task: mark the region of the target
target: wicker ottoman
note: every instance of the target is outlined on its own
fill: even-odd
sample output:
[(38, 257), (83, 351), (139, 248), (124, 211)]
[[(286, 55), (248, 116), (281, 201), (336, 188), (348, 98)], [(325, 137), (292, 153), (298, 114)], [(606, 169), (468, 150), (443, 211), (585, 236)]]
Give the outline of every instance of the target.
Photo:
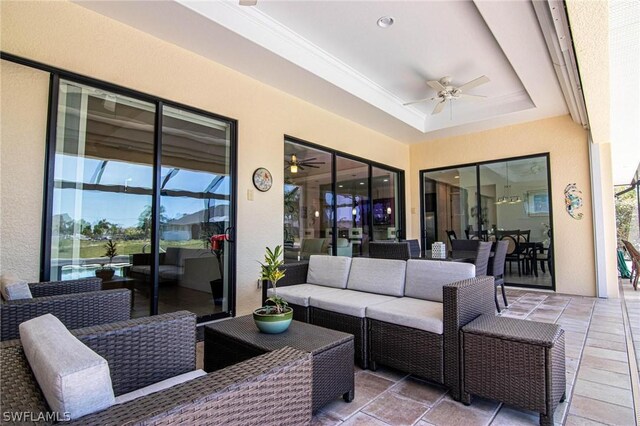
[(471, 403), (471, 394), (495, 400), (524, 409), (540, 412), (540, 425), (553, 425), (553, 414), (558, 404), (564, 401), (566, 388), (564, 331), (557, 325), (488, 315), (483, 315), (462, 328), (464, 374), (462, 402)]

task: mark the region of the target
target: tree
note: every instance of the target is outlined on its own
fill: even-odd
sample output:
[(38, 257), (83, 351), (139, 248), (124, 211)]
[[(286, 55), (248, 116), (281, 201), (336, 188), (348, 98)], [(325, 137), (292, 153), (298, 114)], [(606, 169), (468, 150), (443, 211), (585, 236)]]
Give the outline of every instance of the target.
[(105, 234), (105, 232), (109, 230), (111, 228), (112, 224), (105, 219), (100, 219), (93, 227), (93, 232), (94, 236), (99, 237)]
[[(147, 204), (139, 216), (138, 221), (138, 228), (143, 231), (144, 235), (150, 235), (151, 231), (152, 219), (152, 206)], [(167, 222), (168, 218), (165, 214), (165, 207), (161, 205), (160, 208), (160, 222), (162, 223)]]
[(616, 197), (615, 203), (616, 217), (616, 224), (617, 236), (619, 240), (623, 239), (628, 240), (637, 245), (640, 241), (638, 241), (638, 206), (636, 196), (636, 191), (633, 190)]

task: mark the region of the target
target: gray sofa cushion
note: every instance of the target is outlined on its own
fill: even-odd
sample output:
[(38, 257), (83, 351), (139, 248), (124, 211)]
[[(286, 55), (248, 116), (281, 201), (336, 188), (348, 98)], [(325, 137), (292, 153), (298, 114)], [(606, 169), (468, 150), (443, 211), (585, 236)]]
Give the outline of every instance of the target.
[(309, 264), (307, 276), (307, 283), (343, 289), (347, 288), (347, 283), (352, 259), (348, 257), (338, 256), (314, 255), (309, 257)]
[(68, 331), (64, 325), (53, 315), (47, 314), (19, 324), (19, 330), (24, 352), (29, 364), (51, 410), (58, 413), (63, 418), (76, 419), (87, 414), (103, 410), (114, 404), (115, 400), (107, 361), (87, 347)]
[(415, 298), (439, 302), (443, 302), (443, 292), (442, 287), (447, 284), (470, 278), (475, 277), (475, 265), (467, 263), (427, 260), (408, 260), (406, 275), (405, 296)]
[(163, 264), (167, 265), (171, 265), (178, 266), (179, 264), (180, 248), (176, 247), (167, 247), (165, 255)]
[(370, 258), (352, 258), (347, 289), (400, 297), (404, 295), (406, 262), (402, 260), (397, 260)]
[(19, 279), (12, 275), (3, 275), (0, 279), (0, 292), (3, 298), (8, 301), (10, 300), (31, 299), (32, 295), (29, 287), (27, 282)]
[[(277, 292), (278, 296), (283, 297), (288, 303), (308, 307), (310, 297), (332, 292), (337, 292), (342, 290), (330, 287), (306, 283), (302, 284), (277, 288)], [(272, 288), (267, 289), (267, 296), (272, 296), (274, 292)]]
[(348, 290), (338, 290), (334, 292), (320, 294), (310, 297), (309, 302), (310, 306), (334, 312), (361, 318), (365, 317), (366, 307), (396, 299), (393, 297), (370, 293)]
[(394, 324), (438, 334), (443, 334), (443, 303), (404, 297), (401, 298), (367, 307), (366, 312), (366, 317)]
[(178, 375), (131, 392), (119, 396), (115, 398), (115, 404), (120, 404), (131, 401), (138, 398), (158, 392), (205, 375), (207, 374), (204, 370), (200, 369)]

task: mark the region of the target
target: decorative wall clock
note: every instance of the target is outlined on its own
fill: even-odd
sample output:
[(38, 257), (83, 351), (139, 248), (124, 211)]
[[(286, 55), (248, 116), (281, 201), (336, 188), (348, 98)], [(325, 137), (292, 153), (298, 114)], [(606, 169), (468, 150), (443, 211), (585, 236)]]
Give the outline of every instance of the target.
[(272, 187), (273, 179), (271, 173), (265, 167), (260, 167), (254, 171), (253, 178), (253, 184), (259, 191), (264, 192), (268, 191)]

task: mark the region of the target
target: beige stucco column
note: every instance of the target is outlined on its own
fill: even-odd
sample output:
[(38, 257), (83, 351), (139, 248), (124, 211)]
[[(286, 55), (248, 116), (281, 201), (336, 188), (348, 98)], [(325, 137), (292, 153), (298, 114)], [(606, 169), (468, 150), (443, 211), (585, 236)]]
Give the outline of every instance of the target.
[(617, 242), (615, 223), (615, 213), (612, 171), (611, 150), (610, 113), (609, 58), (609, 4), (605, 1), (592, 1), (568, 0), (566, 3), (580, 76), (587, 109), (590, 129), (590, 160), (592, 187), (592, 203), (593, 209), (597, 296), (602, 297), (618, 297), (617, 270), (616, 256)]

